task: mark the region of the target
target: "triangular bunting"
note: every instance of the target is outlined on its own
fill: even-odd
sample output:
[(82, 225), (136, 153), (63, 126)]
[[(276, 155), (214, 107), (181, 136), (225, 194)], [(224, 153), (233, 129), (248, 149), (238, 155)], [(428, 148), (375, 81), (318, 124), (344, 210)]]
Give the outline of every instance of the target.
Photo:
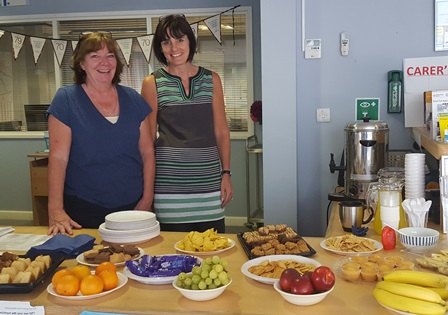
[(11, 33), (12, 40), (12, 44), (14, 55), (14, 59), (16, 60), (22, 48), (24, 43), (25, 35), (13, 33)]
[(62, 62), (67, 46), (67, 41), (63, 40), (51, 39), (53, 40), (51, 40), (56, 57), (58, 61), (59, 66), (61, 67)]
[(130, 58), (132, 50), (132, 38), (127, 38), (123, 39), (118, 39), (116, 40), (122, 52), (126, 62), (127, 66), (129, 66)]
[(147, 63), (151, 62), (150, 61), (151, 49), (152, 42), (154, 35), (147, 35), (143, 36), (137, 37), (138, 42), (141, 49), (145, 57)]
[(41, 53), (46, 42), (46, 39), (44, 38), (34, 37), (30, 37), (30, 41), (32, 48), (33, 55), (35, 64), (37, 64), (38, 61), (41, 55)]
[(0, 31), (0, 38), (4, 35), (5, 31), (1, 30)]
[(217, 16), (213, 16), (205, 20), (204, 21), (206, 25), (209, 29), (220, 45), (222, 45), (221, 38), (221, 15), (215, 15)]
[(196, 42), (198, 39), (198, 23), (193, 23), (195, 24), (190, 24), (191, 27), (195, 36)]
[(72, 40), (71, 43), (72, 51), (74, 52), (78, 43), (78, 41), (74, 40)]

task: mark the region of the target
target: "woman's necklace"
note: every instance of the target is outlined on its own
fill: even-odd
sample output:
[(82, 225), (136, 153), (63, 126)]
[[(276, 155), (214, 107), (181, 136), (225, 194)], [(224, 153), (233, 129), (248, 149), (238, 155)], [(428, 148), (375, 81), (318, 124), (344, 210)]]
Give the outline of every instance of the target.
[(94, 96), (89, 87), (86, 85), (95, 104), (99, 106), (105, 113), (111, 116), (113, 116), (117, 107), (118, 103), (118, 99), (116, 90), (114, 87), (114, 106), (112, 110), (113, 111), (110, 111), (104, 108), (98, 101)]

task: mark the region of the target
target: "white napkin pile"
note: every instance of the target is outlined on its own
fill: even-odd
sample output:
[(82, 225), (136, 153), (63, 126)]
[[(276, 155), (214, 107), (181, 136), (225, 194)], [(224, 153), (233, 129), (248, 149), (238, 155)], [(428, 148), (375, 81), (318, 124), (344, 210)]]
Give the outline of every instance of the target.
[(408, 220), (408, 225), (411, 227), (425, 227), (427, 215), (428, 212), (432, 203), (431, 199), (426, 202), (424, 198), (418, 198), (414, 199), (405, 199), (402, 203), (402, 205)]

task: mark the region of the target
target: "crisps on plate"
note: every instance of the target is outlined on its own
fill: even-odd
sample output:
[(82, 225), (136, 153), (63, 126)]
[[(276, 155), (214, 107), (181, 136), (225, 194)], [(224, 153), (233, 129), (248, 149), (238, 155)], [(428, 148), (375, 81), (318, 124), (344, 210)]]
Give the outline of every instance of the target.
[(217, 232), (212, 228), (203, 232), (193, 231), (189, 232), (182, 241), (177, 244), (178, 248), (182, 250), (196, 252), (209, 252), (224, 249), (230, 247), (231, 245), (230, 241), (224, 237), (218, 236)]
[(376, 249), (375, 245), (373, 241), (369, 239), (356, 236), (352, 234), (346, 234), (341, 237), (331, 237), (325, 240), (325, 245), (330, 249), (347, 252), (366, 252), (375, 251)]
[(279, 278), (284, 270), (288, 268), (293, 268), (297, 270), (301, 275), (308, 271), (313, 271), (317, 267), (312, 264), (303, 263), (290, 259), (292, 260), (282, 260), (274, 261), (264, 260), (259, 264), (248, 268), (249, 272), (258, 276), (270, 278)]

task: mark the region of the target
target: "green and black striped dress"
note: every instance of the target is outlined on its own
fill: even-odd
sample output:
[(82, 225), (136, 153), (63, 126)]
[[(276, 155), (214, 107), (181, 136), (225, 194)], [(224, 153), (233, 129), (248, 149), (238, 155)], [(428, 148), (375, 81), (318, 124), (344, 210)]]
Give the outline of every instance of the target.
[(186, 223), (212, 221), (224, 218), (224, 211), (221, 207), (220, 192), (221, 186), (220, 161), (214, 131), (213, 110), (212, 106), (213, 92), (212, 71), (199, 67), (198, 73), (190, 79), (190, 92), (186, 93), (179, 77), (171, 75), (161, 68), (154, 73), (155, 77), (158, 97), (158, 113), (157, 119), (159, 136), (155, 143), (156, 168), (154, 208), (159, 223)]

